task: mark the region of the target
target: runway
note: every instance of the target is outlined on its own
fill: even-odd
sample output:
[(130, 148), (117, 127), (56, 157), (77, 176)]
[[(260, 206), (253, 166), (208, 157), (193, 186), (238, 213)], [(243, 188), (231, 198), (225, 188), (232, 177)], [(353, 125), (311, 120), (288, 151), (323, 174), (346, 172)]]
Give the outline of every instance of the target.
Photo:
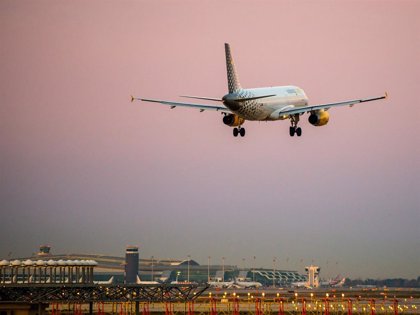
[[(391, 315), (408, 314), (420, 314), (420, 289), (345, 289), (336, 290), (332, 289), (304, 290), (288, 290), (268, 288), (257, 290), (234, 289), (220, 290), (208, 290), (194, 301), (184, 302), (149, 303), (145, 302), (140, 303), (136, 314), (148, 315), (155, 314), (175, 315), (179, 314), (192, 315), (246, 315), (284, 315), (288, 314), (299, 315), (366, 315), (387, 314)], [(96, 304), (94, 309), (98, 315), (136, 315), (135, 303), (129, 302), (113, 302), (115, 303)], [(57, 308), (60, 314), (74, 314), (74, 305), (67, 304), (57, 305), (51, 305), (46, 311), (54, 315), (58, 315)], [(83, 313), (88, 313), (87, 305), (81, 305), (78, 309)]]

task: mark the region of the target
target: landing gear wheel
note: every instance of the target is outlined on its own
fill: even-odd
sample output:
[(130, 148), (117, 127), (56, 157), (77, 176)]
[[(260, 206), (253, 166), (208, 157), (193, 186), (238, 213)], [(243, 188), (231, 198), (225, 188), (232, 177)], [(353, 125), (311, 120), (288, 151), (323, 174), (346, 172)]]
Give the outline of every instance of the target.
[(295, 115), (290, 116), (291, 125), (289, 131), (290, 136), (292, 137), (296, 134), (299, 138), (301, 136), (302, 132), (301, 128), (297, 126), (300, 119), (299, 116), (299, 114), (295, 114)]
[(234, 128), (233, 131), (233, 136), (236, 137), (238, 136), (239, 132), (240, 131), (236, 128)]
[(242, 127), (239, 131), (239, 132), (242, 138), (243, 137), (245, 136), (245, 129), (243, 128)]
[(294, 126), (291, 126), (289, 129), (289, 133), (291, 137), (293, 137), (295, 133), (296, 130)]

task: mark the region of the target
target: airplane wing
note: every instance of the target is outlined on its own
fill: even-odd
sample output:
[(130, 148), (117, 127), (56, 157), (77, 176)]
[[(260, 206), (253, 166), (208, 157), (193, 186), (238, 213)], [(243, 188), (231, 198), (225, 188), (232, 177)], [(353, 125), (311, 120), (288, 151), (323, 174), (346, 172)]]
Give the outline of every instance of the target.
[(131, 95), (131, 99), (132, 103), (135, 100), (140, 100), (146, 102), (150, 102), (159, 103), (165, 105), (172, 107), (170, 108), (172, 109), (178, 106), (182, 107), (186, 107), (193, 108), (200, 110), (200, 112), (202, 112), (206, 110), (210, 110), (219, 111), (225, 113), (231, 113), (231, 111), (227, 108), (223, 106), (217, 106), (205, 105), (186, 103), (159, 100), (151, 99), (136, 98), (132, 96)]
[(327, 110), (332, 107), (348, 106), (352, 107), (356, 104), (384, 99), (385, 99), (389, 96), (386, 92), (384, 96), (383, 96), (364, 99), (359, 99), (340, 102), (331, 103), (315, 105), (306, 106), (302, 107), (288, 108), (283, 111), (280, 111), (279, 115), (290, 115), (301, 114), (317, 110), (323, 109)]

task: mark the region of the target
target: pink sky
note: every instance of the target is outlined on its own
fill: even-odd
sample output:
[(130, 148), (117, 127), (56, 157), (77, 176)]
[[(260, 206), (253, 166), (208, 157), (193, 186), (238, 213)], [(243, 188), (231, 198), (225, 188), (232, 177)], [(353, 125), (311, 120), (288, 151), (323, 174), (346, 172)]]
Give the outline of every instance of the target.
[[(54, 252), (96, 252), (122, 255), (126, 244), (141, 244), (142, 256), (183, 258), (189, 255), (205, 265), (210, 254), (218, 264), (225, 255), (227, 263), (240, 264), (254, 255), (261, 266), (271, 267), (273, 256), (278, 257), (278, 268), (290, 268), (303, 272), (303, 266), (313, 261), (321, 266), (324, 276), (340, 273), (352, 277), (419, 277), (420, 252), (419, 169), (419, 113), (418, 87), (420, 80), (420, 1), (410, 1), (16, 1), (0, 1), (0, 150), (0, 189), (2, 216), (7, 225), (1, 229), (0, 257), (29, 255), (42, 243), (52, 243)], [(227, 91), (223, 45), (230, 42), (242, 86), (249, 87), (293, 84), (304, 88), (312, 104), (381, 95), (388, 90), (391, 99), (331, 111), (329, 125), (317, 128), (302, 120), (303, 137), (288, 137), (289, 122), (246, 123), (246, 138), (234, 138), (218, 113), (181, 109), (172, 110), (159, 104), (129, 103), (130, 94), (142, 97), (180, 100), (179, 95), (223, 96)]]

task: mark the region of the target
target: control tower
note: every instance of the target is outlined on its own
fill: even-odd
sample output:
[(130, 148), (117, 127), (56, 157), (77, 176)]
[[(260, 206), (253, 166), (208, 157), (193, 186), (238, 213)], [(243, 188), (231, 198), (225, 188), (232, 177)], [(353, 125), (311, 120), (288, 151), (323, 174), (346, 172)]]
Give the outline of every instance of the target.
[(313, 288), (315, 288), (319, 287), (320, 283), (319, 278), (320, 267), (312, 265), (305, 267), (305, 271), (307, 272), (308, 280), (308, 285)]
[(125, 263), (125, 283), (128, 284), (135, 284), (137, 280), (139, 262), (139, 258), (138, 247), (136, 246), (127, 246), (126, 248)]
[(47, 245), (41, 245), (39, 248), (39, 252), (36, 254), (39, 256), (49, 256), (50, 254), (51, 246)]

